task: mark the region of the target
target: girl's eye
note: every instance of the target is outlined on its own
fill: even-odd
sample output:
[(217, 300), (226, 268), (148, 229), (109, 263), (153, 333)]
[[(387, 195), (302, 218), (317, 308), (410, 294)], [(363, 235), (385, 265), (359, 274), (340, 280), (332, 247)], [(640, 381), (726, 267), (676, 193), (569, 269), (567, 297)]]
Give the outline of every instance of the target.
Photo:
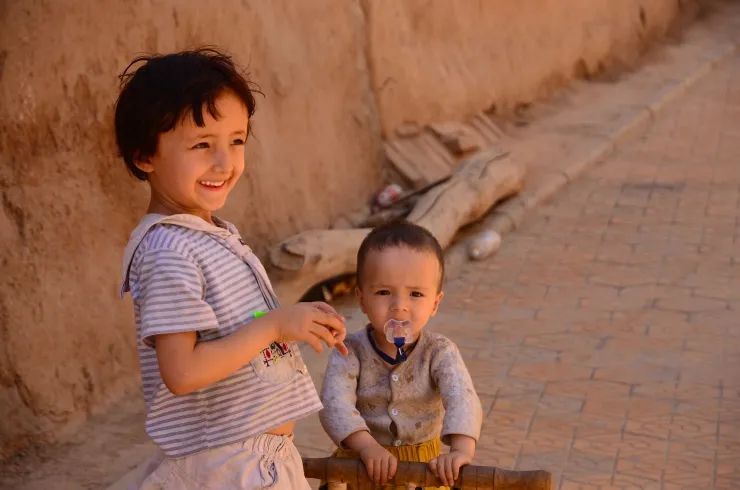
[(422, 297), (424, 296), (423, 293), (416, 291), (415, 291), (411, 293), (412, 298), (413, 297)]
[(209, 148), (209, 144), (206, 142), (200, 142), (193, 146), (192, 149), (205, 149)]
[(244, 145), (245, 144), (245, 140), (240, 138), (236, 138), (238, 139), (233, 140), (232, 144), (238, 146)]

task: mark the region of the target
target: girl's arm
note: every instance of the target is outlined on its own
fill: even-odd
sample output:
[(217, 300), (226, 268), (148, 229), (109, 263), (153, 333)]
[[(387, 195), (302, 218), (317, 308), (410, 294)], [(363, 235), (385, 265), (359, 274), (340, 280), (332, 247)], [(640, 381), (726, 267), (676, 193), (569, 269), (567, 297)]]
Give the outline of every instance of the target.
[(346, 331), (343, 319), (326, 303), (300, 303), (289, 307), (280, 308), (252, 321), (232, 334), (213, 341), (196, 343), (196, 331), (191, 331), (157, 335), (153, 338), (162, 379), (170, 391), (176, 395), (184, 395), (205, 387), (224, 379), (248, 363), (263, 349), (276, 340), (307, 341), (318, 353), (323, 350), (322, 342), (331, 348), (336, 346), (341, 353), (347, 353), (343, 343)]

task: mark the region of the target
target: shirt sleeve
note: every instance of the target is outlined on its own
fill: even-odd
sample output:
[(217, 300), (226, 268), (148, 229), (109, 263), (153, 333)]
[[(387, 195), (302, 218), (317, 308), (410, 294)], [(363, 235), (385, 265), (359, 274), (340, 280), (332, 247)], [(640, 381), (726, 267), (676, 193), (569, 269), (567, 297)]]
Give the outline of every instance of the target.
[(145, 251), (137, 264), (138, 268), (136, 284), (132, 291), (133, 299), (138, 303), (140, 319), (140, 339), (152, 348), (154, 336), (161, 334), (167, 334), (218, 328), (218, 322), (211, 306), (204, 300), (205, 292), (205, 280), (200, 269), (195, 261), (180, 252), (168, 249), (158, 249)]
[(356, 407), (357, 396), (356, 392), (358, 383), (359, 370), (359, 360), (350, 343), (348, 357), (343, 357), (334, 349), (330, 356), (322, 385), (321, 398), (324, 408), (318, 413), (323, 428), (338, 447), (342, 447), (342, 441), (354, 432), (365, 430), (369, 432), (369, 428)]
[(482, 423), (482, 410), (480, 400), (476, 392), (470, 375), (456, 345), (448, 339), (444, 339), (446, 345), (441, 349), (435, 357), (431, 367), (432, 378), (439, 390), (445, 411), (441, 435), (442, 442), (449, 445), (450, 435), (455, 434), (466, 435), (478, 441)]

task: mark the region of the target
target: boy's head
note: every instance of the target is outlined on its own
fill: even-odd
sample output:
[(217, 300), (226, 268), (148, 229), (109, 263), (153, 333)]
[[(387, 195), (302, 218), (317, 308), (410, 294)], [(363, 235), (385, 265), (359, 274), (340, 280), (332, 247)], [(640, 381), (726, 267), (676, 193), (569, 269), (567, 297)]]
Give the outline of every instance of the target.
[(210, 211), (220, 208), (244, 169), (244, 147), (249, 129), (249, 119), (255, 111), (255, 101), (249, 82), (239, 72), (230, 57), (209, 47), (196, 50), (163, 55), (137, 57), (121, 75), (122, 87), (115, 109), (115, 132), (119, 150), (130, 172), (140, 180), (148, 180), (152, 188), (150, 210), (167, 213), (186, 212), (210, 219)]
[(371, 231), (361, 244), (357, 257), (357, 295), (362, 309), (375, 329), (380, 332), (389, 319), (408, 320), (417, 335), (431, 317), (435, 314), (443, 295), (441, 288), (444, 277), (444, 261), (441, 246), (432, 234), (420, 226), (408, 222), (402, 221), (381, 226)]

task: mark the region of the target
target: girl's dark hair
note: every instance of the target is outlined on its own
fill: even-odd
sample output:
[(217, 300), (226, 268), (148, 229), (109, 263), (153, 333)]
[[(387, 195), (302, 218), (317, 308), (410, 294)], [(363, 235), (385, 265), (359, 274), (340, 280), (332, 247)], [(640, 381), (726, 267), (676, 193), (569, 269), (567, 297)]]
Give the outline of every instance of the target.
[(156, 153), (159, 135), (172, 129), (185, 117), (191, 115), (198, 126), (204, 126), (203, 110), (204, 106), (213, 118), (219, 117), (215, 104), (217, 98), (225, 91), (230, 91), (245, 104), (250, 119), (255, 110), (254, 92), (260, 93), (237, 69), (231, 57), (209, 46), (194, 50), (164, 55), (147, 55), (137, 57), (130, 63), (119, 77), (121, 81), (121, 90), (116, 103), (114, 121), (117, 145), (121, 156), (131, 173), (140, 180), (147, 180), (147, 174), (136, 167), (135, 162), (149, 158)]
[(440, 278), (438, 286), (439, 293), (444, 279), (444, 260), (442, 248), (437, 240), (429, 231), (422, 227), (404, 220), (401, 220), (380, 226), (372, 230), (365, 238), (359, 248), (357, 255), (357, 283), (361, 288), (363, 277), (363, 271), (367, 256), (372, 251), (381, 251), (387, 248), (396, 247), (406, 247), (416, 251), (433, 253), (437, 258), (440, 269)]

